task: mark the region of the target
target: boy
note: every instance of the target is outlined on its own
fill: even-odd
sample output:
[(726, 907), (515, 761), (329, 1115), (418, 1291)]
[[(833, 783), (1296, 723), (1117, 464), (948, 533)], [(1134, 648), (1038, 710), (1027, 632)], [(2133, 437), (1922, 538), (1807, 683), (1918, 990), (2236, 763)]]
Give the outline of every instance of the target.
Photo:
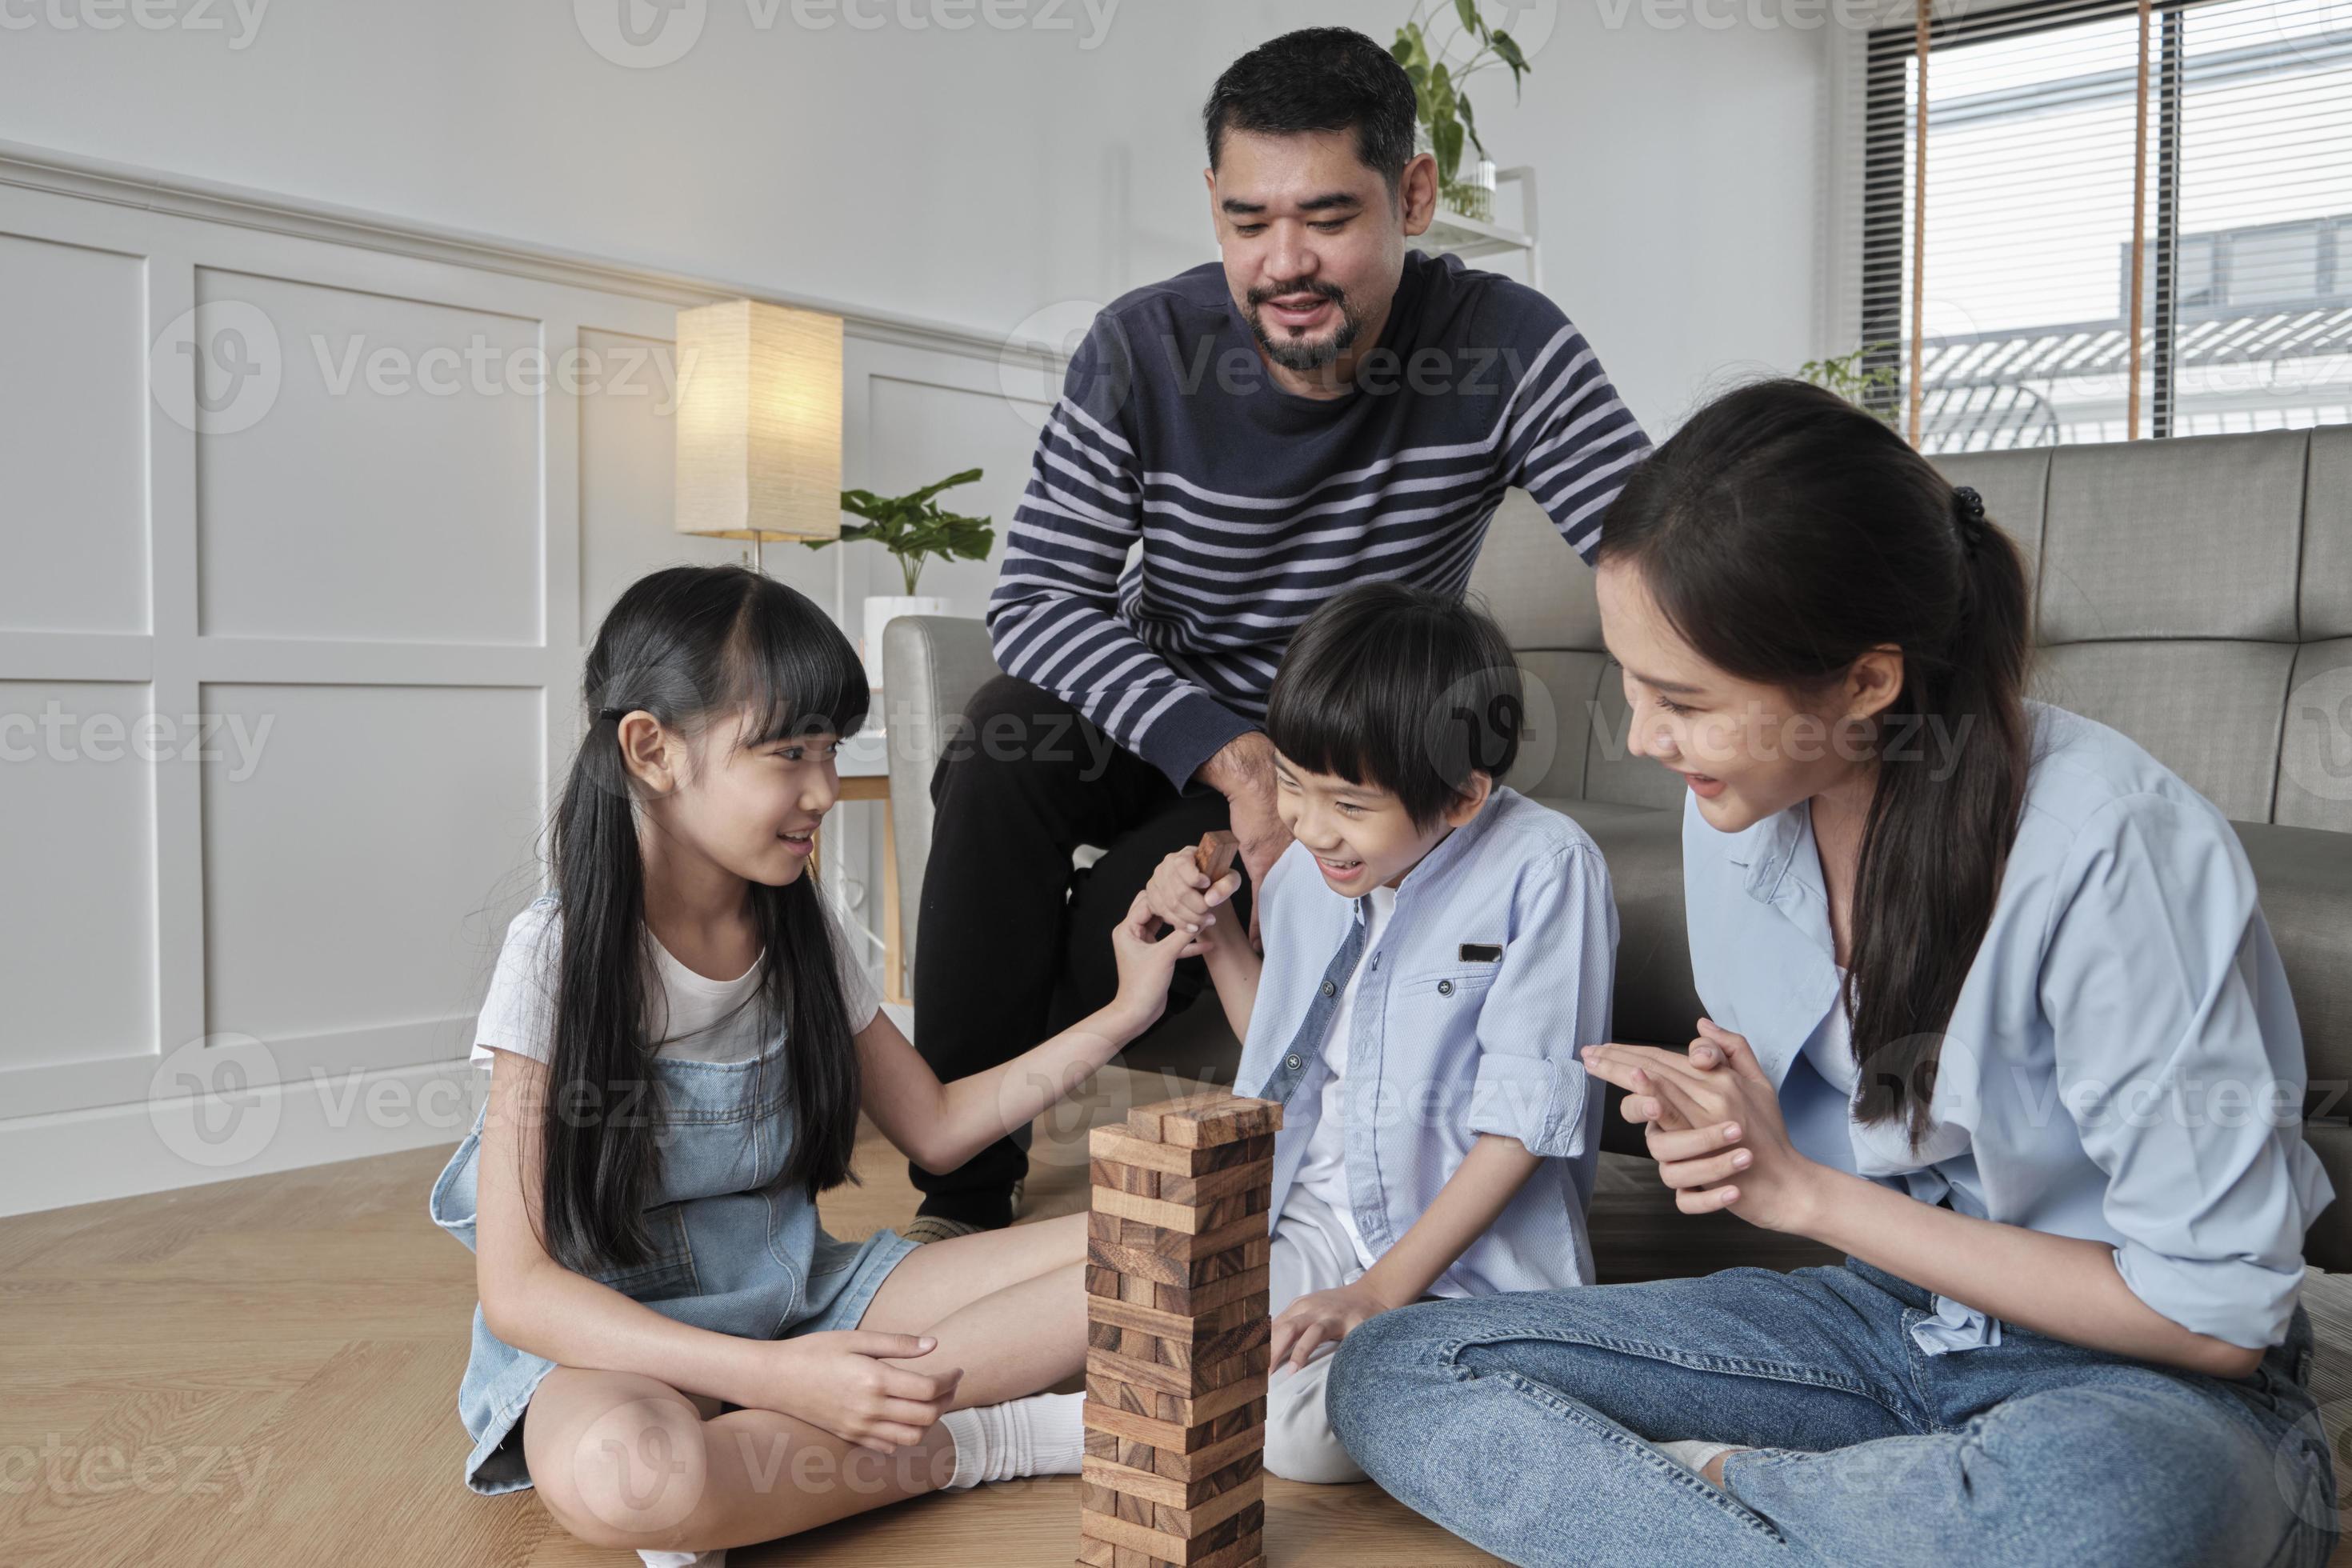
[(1338, 1483), (1365, 1479), (1331, 1433), (1322, 1399), (1329, 1352), (1365, 1319), (1425, 1296), (1480, 1295), (1591, 1282), (1592, 1270), (1583, 1222), (1597, 1159), (1602, 1089), (1579, 1065), (1579, 1047), (1606, 1039), (1618, 923), (1600, 850), (1578, 825), (1495, 783), (1517, 758), (1524, 705), (1517, 663), (1498, 627), (1478, 610), (1428, 591), (1382, 582), (1349, 589), (1313, 615), (1290, 644), (1269, 694), (1266, 731), (1276, 753), (1276, 809), (1295, 839), (1257, 889), (1265, 959), (1253, 952), (1239, 921), (1216, 915), (1241, 883), (1238, 871), (1210, 879), (1188, 848), (1163, 860), (1147, 891), (1154, 913), (1193, 932), (1243, 1050), (1236, 1089), (1286, 1104), (1275, 1152), (1270, 1278), (1273, 1326), (1265, 1468), (1291, 1479)]

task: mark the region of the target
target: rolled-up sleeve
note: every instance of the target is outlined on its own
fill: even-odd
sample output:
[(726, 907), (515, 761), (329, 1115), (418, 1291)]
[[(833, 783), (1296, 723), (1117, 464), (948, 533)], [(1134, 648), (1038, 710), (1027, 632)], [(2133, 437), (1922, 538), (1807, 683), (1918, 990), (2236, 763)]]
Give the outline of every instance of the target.
[(1574, 844), (1521, 880), (1515, 893), (1512, 927), (1497, 972), (1481, 1005), (1477, 1034), (1478, 1056), (1467, 1123), (1471, 1131), (1511, 1136), (1537, 1156), (1568, 1158), (1584, 1152), (1600, 1094), (1599, 1083), (1585, 1073), (1578, 1054), (1582, 1047), (1606, 1038), (1618, 932), (1616, 912), (1604, 861), (1590, 844)]
[(2304, 1231), (2334, 1193), (2299, 1127), (2305, 1069), (2301, 1038), (2280, 962), (2260, 913), (2252, 869), (2228, 825), (2201, 803), (2141, 794), (2106, 804), (2075, 835), (2045, 952), (2040, 997), (2053, 1033), (2061, 1094), (2089, 1156), (2108, 1176), (2103, 1215), (2116, 1236), (2116, 1264), (2126, 1285), (2149, 1307), (2185, 1328), (2250, 1349), (2283, 1341), (2302, 1279)]

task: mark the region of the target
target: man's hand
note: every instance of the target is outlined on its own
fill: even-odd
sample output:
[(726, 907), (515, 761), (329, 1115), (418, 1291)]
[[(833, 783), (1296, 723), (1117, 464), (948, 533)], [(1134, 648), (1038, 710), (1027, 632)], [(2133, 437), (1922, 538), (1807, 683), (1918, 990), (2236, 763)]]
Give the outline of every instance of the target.
[(1273, 747), (1264, 733), (1254, 731), (1235, 738), (1203, 763), (1195, 777), (1227, 796), (1231, 828), (1239, 842), (1242, 859), (1253, 890), (1249, 938), (1253, 947), (1259, 947), (1259, 890), (1273, 865), (1291, 842), (1291, 836), (1276, 810)]

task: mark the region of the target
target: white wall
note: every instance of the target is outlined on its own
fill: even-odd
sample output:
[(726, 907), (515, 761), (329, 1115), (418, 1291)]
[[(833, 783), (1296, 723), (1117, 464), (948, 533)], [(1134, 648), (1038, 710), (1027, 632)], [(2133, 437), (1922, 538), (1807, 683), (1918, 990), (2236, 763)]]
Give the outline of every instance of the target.
[[(1294, 26), (1343, 21), (1386, 39), (1410, 7), (1394, 0), (969, 0), (961, 32), (945, 0), (677, 0), (667, 13), (647, 1), (266, 0), (249, 28), (233, 0), (139, 0), (157, 18), (192, 17), (218, 26), (93, 29), (113, 0), (0, 0), (0, 137), (346, 206), (1000, 332), (1062, 300), (1099, 300), (1211, 258), (1197, 109), (1219, 69), (1255, 42)], [(1764, 25), (1807, 0), (1697, 0), (1706, 23), (1683, 0), (1520, 0), (1518, 33), (1537, 48), (1521, 108), (1500, 72), (1479, 78), (1473, 96), (1499, 161), (1542, 170), (1548, 289), (1584, 327), (1646, 423), (1671, 423), (1726, 365), (1790, 367), (1815, 352), (1822, 110), (1832, 28)], [(627, 59), (614, 22), (623, 3), (694, 45), (671, 64), (630, 69), (597, 53), (590, 31)]]
[[(753, 27), (744, 0), (706, 0), (701, 40), (672, 66), (629, 70), (603, 58), (561, 4), (277, 2), (250, 34), (230, 0), (143, 0), (148, 16), (221, 25), (146, 32), (103, 0), (0, 0), (0, 140), (287, 198), (287, 211), (0, 163), (0, 714), (113, 712), (115, 741), (144, 713), (225, 712), (274, 723), (257, 764), (106, 762), (82, 752), (0, 768), (0, 1213), (454, 1139), (471, 1110), (446, 1089), (506, 915), (531, 889), (533, 835), (570, 746), (579, 643), (623, 584), (658, 563), (733, 553), (667, 532), (668, 426), (641, 400), (352, 395), (326, 386), (313, 345), (659, 348), (693, 286), (456, 249), (403, 228), (463, 231), (841, 307), (851, 319), (845, 457), (847, 482), (897, 489), (980, 464), (971, 509), (1009, 516), (1043, 405), (1003, 379), (994, 339), (1211, 257), (1195, 114), (1214, 73), (1251, 43), (1290, 26), (1351, 17), (1387, 30), (1400, 7), (1123, 0), (1096, 45), (1081, 0), (1061, 6), (1071, 30), (871, 31)], [(1523, 108), (1486, 82), (1480, 120), (1499, 159), (1541, 169), (1546, 287), (1585, 328), (1639, 415), (1662, 430), (1725, 374), (1793, 364), (1821, 349), (1823, 127), (1835, 69), (1824, 31), (1659, 25), (1673, 10), (1593, 5), (1549, 16)], [(253, 305), (283, 334), (283, 385), (260, 426), (202, 439), (164, 412), (180, 363), (148, 353), (172, 319), (205, 300)], [(898, 588), (887, 563), (862, 545), (844, 555), (847, 603)], [(936, 567), (923, 586), (977, 614), (992, 566)], [(768, 567), (830, 601), (828, 558), (773, 546)], [(257, 1041), (194, 1065), (173, 1053), (223, 1034)], [(850, 872), (875, 888), (872, 851), (845, 842)], [(184, 1091), (226, 1087), (242, 1121)], [(308, 223), (321, 203), (382, 224)], [(249, 1152), (226, 1141), (259, 1117), (272, 1131)], [(878, 317), (951, 322), (963, 332), (911, 331)]]

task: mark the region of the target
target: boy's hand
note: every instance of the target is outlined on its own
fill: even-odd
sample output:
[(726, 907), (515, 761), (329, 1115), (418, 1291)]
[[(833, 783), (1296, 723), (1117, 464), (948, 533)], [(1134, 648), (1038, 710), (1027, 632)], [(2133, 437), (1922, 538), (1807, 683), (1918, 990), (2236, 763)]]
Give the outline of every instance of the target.
[(1200, 953), (1201, 944), (1180, 924), (1162, 936), (1154, 935), (1156, 918), (1150, 907), (1148, 889), (1137, 894), (1126, 917), (1112, 932), (1119, 989), (1110, 1007), (1125, 1018), (1129, 1039), (1157, 1021), (1164, 1010), (1173, 967), (1178, 959)]
[(1228, 901), (1241, 883), (1241, 871), (1233, 869), (1213, 881), (1198, 868), (1194, 849), (1189, 847), (1172, 852), (1157, 867), (1143, 891), (1150, 914), (1199, 942), (1194, 951), (1204, 951), (1213, 942), (1216, 925), (1215, 910)]
[(1287, 1360), (1294, 1369), (1304, 1369), (1319, 1345), (1337, 1345), (1353, 1328), (1390, 1309), (1389, 1304), (1365, 1288), (1361, 1279), (1350, 1284), (1299, 1297), (1272, 1321), (1269, 1366), (1278, 1372)]

